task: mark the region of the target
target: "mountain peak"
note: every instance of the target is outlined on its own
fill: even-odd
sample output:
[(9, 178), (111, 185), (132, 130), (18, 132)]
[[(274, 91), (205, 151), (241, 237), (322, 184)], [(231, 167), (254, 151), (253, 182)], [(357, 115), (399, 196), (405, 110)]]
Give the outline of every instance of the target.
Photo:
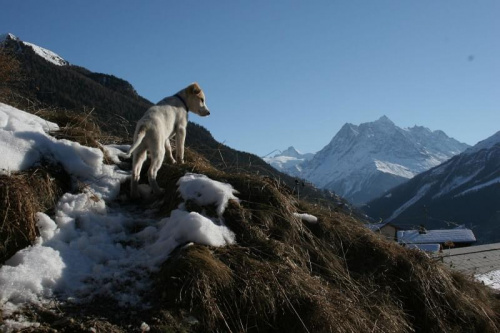
[(378, 119), (373, 123), (384, 124), (396, 125), (385, 115), (383, 115), (383, 116)]
[(36, 45), (28, 42), (23, 41), (11, 33), (8, 33), (0, 35), (0, 43), (2, 43), (10, 41), (14, 41), (19, 42), (24, 45), (31, 48), (36, 54), (45, 60), (55, 65), (60, 66), (64, 66), (69, 65), (69, 62), (64, 59), (54, 52)]
[(297, 155), (295, 154), (299, 154), (301, 153), (292, 146), (289, 146), (286, 150), (282, 151), (281, 155), (283, 155), (292, 156), (289, 154)]
[(292, 146), (290, 146), (285, 150), (281, 151), (281, 153), (275, 155), (275, 157), (283, 156), (288, 157), (298, 158), (303, 159), (310, 159), (315, 154), (309, 153), (303, 153), (299, 151)]
[(297, 150), (292, 146), (291, 146), (277, 154), (272, 157), (264, 157), (264, 161), (271, 165), (276, 169), (287, 173), (293, 176), (298, 175), (301, 171), (299, 164), (310, 160), (314, 157), (314, 153), (302, 153)]
[(4, 34), (0, 34), (0, 43), (1, 43), (7, 40), (12, 40), (17, 41), (19, 40), (16, 36), (11, 33), (8, 33)]
[(450, 137), (438, 135), (443, 132), (433, 132), (423, 127), (419, 127), (414, 130), (405, 130), (394, 124), (385, 114), (377, 120), (356, 125), (346, 123), (334, 137), (328, 145), (318, 152), (312, 160), (301, 165), (302, 171), (300, 177), (304, 178), (316, 185), (333, 191), (349, 200), (355, 204), (363, 204), (383, 193), (390, 188), (408, 180), (417, 174), (434, 167), (466, 149), (467, 145), (462, 144)]

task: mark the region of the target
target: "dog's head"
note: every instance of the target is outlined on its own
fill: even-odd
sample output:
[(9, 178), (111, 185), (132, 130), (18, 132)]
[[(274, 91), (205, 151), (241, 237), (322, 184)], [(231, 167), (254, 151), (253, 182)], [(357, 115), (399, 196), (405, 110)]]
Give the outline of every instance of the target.
[(206, 104), (205, 96), (200, 86), (196, 83), (190, 85), (185, 89), (186, 95), (186, 102), (189, 108), (189, 110), (201, 116), (209, 116), (210, 112)]

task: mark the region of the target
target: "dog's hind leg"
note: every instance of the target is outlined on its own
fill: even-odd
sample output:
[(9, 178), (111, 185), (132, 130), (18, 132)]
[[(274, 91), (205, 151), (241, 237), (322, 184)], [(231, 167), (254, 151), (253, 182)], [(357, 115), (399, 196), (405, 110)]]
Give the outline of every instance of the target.
[(134, 151), (133, 158), (133, 167), (131, 181), (131, 190), (130, 194), (132, 198), (139, 198), (138, 185), (139, 180), (142, 167), (147, 157), (147, 151), (146, 149), (142, 149), (135, 152)]
[(155, 195), (161, 194), (163, 191), (159, 186), (156, 180), (157, 174), (162, 165), (164, 159), (165, 151), (165, 145), (158, 142), (158, 146), (157, 149), (152, 149), (151, 154), (151, 163), (150, 167), (148, 171), (148, 177), (149, 183)]

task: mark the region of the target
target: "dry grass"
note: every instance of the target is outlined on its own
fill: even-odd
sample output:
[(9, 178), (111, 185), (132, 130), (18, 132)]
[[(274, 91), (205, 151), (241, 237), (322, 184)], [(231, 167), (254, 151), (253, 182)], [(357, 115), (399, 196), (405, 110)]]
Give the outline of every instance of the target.
[[(239, 192), (241, 203), (231, 202), (224, 216), (226, 223), (237, 235), (237, 245), (223, 248), (212, 248), (196, 245), (180, 249), (165, 263), (157, 277), (155, 294), (160, 295), (162, 307), (172, 310), (182, 309), (200, 320), (198, 331), (244, 332), (498, 332), (500, 321), (498, 314), (499, 301), (488, 289), (458, 273), (452, 272), (420, 252), (406, 249), (378, 238), (351, 216), (303, 202), (298, 202), (283, 188), (270, 179), (247, 175), (232, 175), (223, 173), (198, 160), (183, 166), (169, 166), (163, 169), (160, 178), (174, 200), (176, 180), (187, 171), (203, 173), (214, 179), (232, 184)], [(309, 225), (292, 216), (295, 211), (307, 212), (319, 218), (319, 224)], [(176, 205), (167, 204), (166, 212)]]
[(35, 214), (38, 212), (47, 212), (54, 208), (59, 197), (71, 187), (69, 176), (63, 171), (61, 167), (46, 163), (42, 163), (41, 165), (9, 176), (5, 175), (0, 175), (0, 263), (2, 263), (19, 250), (32, 244), (38, 233), (36, 226)]
[[(122, 138), (107, 133), (101, 130), (102, 122), (92, 115), (93, 110), (84, 110), (80, 112), (72, 110), (46, 108), (37, 110), (35, 114), (49, 121), (54, 122), (59, 125), (59, 130), (50, 133), (57, 139), (64, 139), (80, 143), (82, 145), (101, 149), (105, 157), (105, 163), (112, 164), (111, 159), (107, 156), (105, 151), (102, 149), (102, 145), (122, 143), (129, 139), (126, 137)], [(116, 120), (116, 127), (126, 127), (125, 120)]]

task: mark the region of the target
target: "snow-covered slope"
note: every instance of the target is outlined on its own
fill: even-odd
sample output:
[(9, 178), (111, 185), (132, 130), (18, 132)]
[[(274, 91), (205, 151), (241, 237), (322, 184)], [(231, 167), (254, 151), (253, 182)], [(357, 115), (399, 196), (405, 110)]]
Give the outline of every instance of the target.
[(301, 164), (312, 159), (315, 155), (312, 153), (302, 153), (298, 151), (292, 146), (277, 154), (272, 157), (265, 157), (264, 160), (278, 170), (284, 172), (293, 176), (299, 176), (302, 170), (301, 168)]
[(28, 42), (21, 41), (18, 37), (10, 33), (0, 35), (0, 44), (7, 40), (16, 41), (21, 44), (30, 47), (38, 55), (47, 61), (55, 65), (60, 66), (65, 66), (70, 64), (61, 57), (55, 53), (49, 50)]
[[(97, 297), (105, 296), (114, 298), (119, 304), (142, 306), (141, 294), (145, 293), (151, 284), (150, 276), (177, 246), (191, 242), (216, 246), (222, 246), (236, 242), (234, 233), (225, 226), (221, 217), (229, 199), (238, 200), (231, 185), (218, 182), (198, 174), (186, 174), (177, 182), (179, 194), (185, 202), (190, 201), (200, 205), (213, 205), (217, 207), (218, 219), (194, 212), (188, 212), (183, 203), (166, 218), (155, 218), (153, 211), (147, 211), (133, 204), (113, 204), (119, 193), (120, 184), (129, 177), (129, 172), (122, 171), (116, 166), (103, 163), (104, 154), (100, 149), (87, 147), (71, 141), (52, 138), (47, 132), (57, 129), (57, 125), (13, 107), (0, 103), (0, 169), (5, 173), (23, 170), (36, 165), (41, 158), (61, 164), (77, 184), (88, 184), (80, 192), (64, 194), (56, 206), (54, 214), (50, 216), (40, 212), (36, 214), (40, 234), (35, 244), (18, 252), (0, 268), (0, 316), (8, 316), (22, 306), (47, 303), (55, 299), (72, 301), (76, 303), (90, 301)], [(16, 331), (31, 323), (5, 320), (0, 319), (0, 331)], [(120, 151), (114, 147), (104, 147), (110, 157), (115, 158)]]
[(317, 185), (336, 192), (355, 204), (362, 204), (377, 197), (390, 188), (396, 186), (420, 173), (440, 164), (457, 154), (465, 150), (468, 146), (449, 137), (441, 131), (432, 131), (424, 127), (417, 126), (404, 129), (396, 126), (388, 117), (384, 116), (376, 121), (357, 125), (345, 124), (328, 145), (315, 155), (312, 160), (301, 165), (302, 171), (301, 176)]
[(444, 163), (415, 177), (410, 181), (389, 191), (383, 196), (369, 203), (365, 210), (371, 216), (375, 218), (382, 218), (399, 223), (403, 223), (420, 218), (422, 223), (426, 221), (434, 227), (445, 227), (447, 223), (474, 225), (474, 230), (480, 243), (500, 241), (500, 132), (497, 133)]

